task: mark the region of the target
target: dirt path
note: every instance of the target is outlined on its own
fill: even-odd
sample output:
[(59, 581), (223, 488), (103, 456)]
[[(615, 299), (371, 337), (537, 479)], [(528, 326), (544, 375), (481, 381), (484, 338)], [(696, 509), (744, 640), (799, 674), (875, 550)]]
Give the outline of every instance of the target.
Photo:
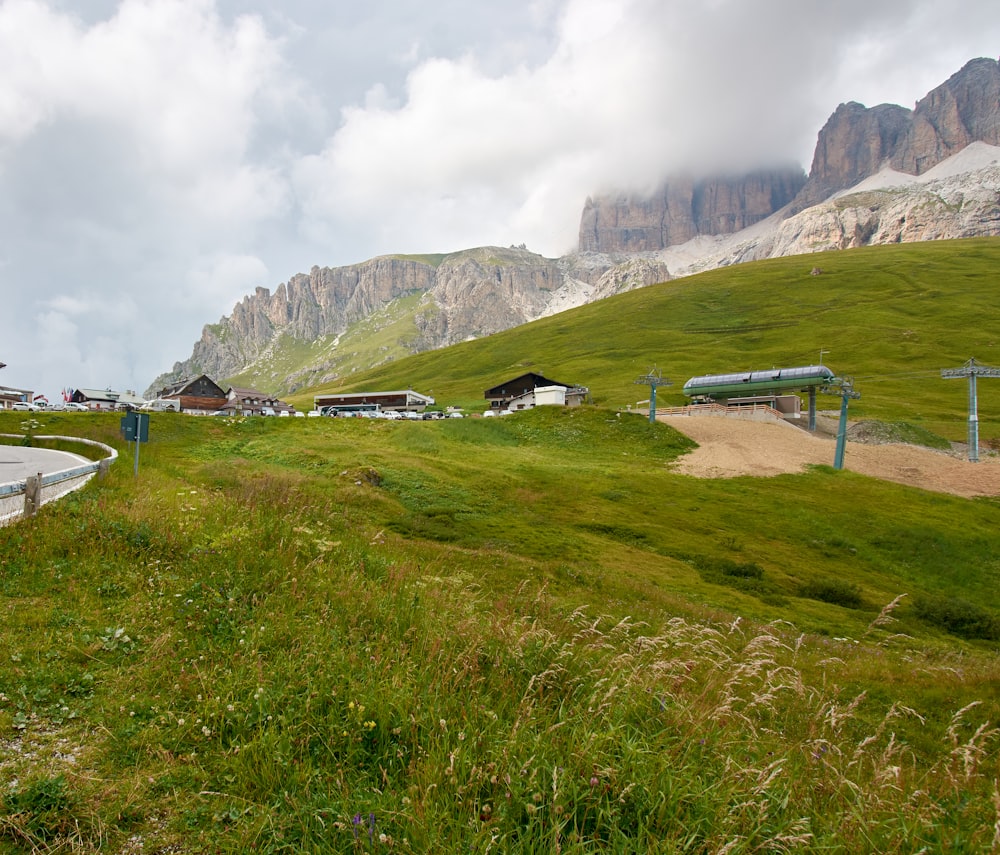
[[(752, 421), (721, 417), (665, 416), (660, 419), (696, 441), (700, 447), (681, 458), (674, 467), (677, 472), (703, 478), (722, 478), (742, 475), (769, 476), (800, 471), (808, 464), (834, 465), (835, 440), (823, 431), (812, 434), (790, 424)], [(848, 441), (845, 451), (844, 468), (855, 472), (929, 490), (967, 497), (1000, 495), (1000, 457), (982, 455), (979, 463), (971, 463), (959, 456), (904, 444), (867, 444)]]

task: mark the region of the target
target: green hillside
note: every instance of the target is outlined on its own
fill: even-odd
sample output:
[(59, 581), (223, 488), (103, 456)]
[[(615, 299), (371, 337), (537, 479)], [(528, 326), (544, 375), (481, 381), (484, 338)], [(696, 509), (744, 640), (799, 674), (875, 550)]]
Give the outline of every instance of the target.
[[(684, 403), (680, 388), (693, 375), (816, 363), (822, 357), (838, 374), (853, 376), (862, 399), (851, 407), (857, 417), (917, 423), (932, 432), (958, 441), (964, 437), (968, 390), (962, 381), (941, 381), (939, 369), (959, 366), (972, 357), (985, 364), (1000, 365), (1000, 326), (995, 308), (1000, 239), (990, 238), (875, 247), (770, 260), (720, 269), (623, 294), (489, 337), (354, 373), (339, 389), (411, 387), (434, 396), (440, 404), (457, 404), (481, 411), (483, 390), (529, 369), (562, 382), (588, 385), (598, 405), (618, 407), (649, 396), (632, 382), (655, 364), (675, 385), (658, 393), (661, 405)], [(1000, 439), (1000, 382), (979, 384), (982, 439)], [(326, 388), (307, 389), (291, 397), (301, 406), (310, 407), (313, 394)], [(824, 271), (819, 276), (809, 275), (814, 266)]]
[[(679, 385), (692, 373), (818, 360), (857, 377), (864, 416), (902, 424), (915, 435), (965, 436), (965, 384), (938, 375), (972, 356), (992, 365), (990, 291), (1000, 240), (852, 252), (737, 267), (634, 292), (483, 340), (379, 366), (356, 384), (433, 392), (439, 402), (481, 407), (484, 388), (525, 369), (592, 387), (596, 404), (573, 409), (545, 407), (500, 418), (401, 422), (361, 419), (225, 418), (153, 413), (137, 474), (114, 414), (45, 413), (34, 428), (18, 413), (0, 411), (0, 434), (65, 435), (101, 440), (122, 454), (107, 475), (0, 533), (0, 853), (328, 853), (802, 853), (988, 852), (995, 848), (1000, 757), (1000, 498), (960, 499), (821, 466), (773, 478), (695, 479), (673, 468), (693, 443), (672, 428), (618, 407), (646, 393), (632, 381), (655, 363)], [(996, 439), (1000, 399), (982, 381), (982, 433)]]

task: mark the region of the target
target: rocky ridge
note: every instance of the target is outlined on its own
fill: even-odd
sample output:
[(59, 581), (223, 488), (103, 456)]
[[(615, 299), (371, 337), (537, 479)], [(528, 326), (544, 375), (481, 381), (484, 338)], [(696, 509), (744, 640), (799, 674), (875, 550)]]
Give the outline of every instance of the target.
[[(427, 350), (490, 334), (621, 292), (707, 269), (751, 260), (876, 244), (1000, 234), (1000, 63), (977, 58), (919, 102), (913, 111), (892, 105), (841, 104), (821, 130), (809, 176), (795, 170), (760, 171), (744, 176), (695, 180), (689, 177), (669, 179), (652, 197), (614, 196), (587, 200), (581, 218), (580, 251), (559, 259), (548, 259), (521, 248), (484, 247), (439, 257), (382, 257), (340, 268), (314, 268), (307, 274), (298, 274), (273, 290), (259, 288), (236, 305), (231, 315), (205, 328), (190, 357), (154, 381), (147, 394), (176, 379), (204, 372), (219, 380), (267, 367), (283, 339), (303, 342), (338, 341), (349, 329), (409, 297), (419, 297), (411, 322), (416, 331), (384, 357)], [(260, 382), (263, 390), (289, 392), (306, 383), (329, 383), (341, 376), (341, 362), (327, 358)]]

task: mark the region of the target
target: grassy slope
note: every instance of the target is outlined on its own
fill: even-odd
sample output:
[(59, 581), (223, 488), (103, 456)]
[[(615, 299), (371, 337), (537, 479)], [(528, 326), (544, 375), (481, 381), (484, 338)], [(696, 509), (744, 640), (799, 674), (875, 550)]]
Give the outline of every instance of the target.
[[(67, 833), (86, 852), (101, 838), (183, 843), (191, 851), (456, 851), (493, 845), (501, 851), (712, 851), (740, 837), (739, 852), (800, 839), (805, 850), (868, 852), (982, 848), (992, 837), (991, 783), (999, 772), (992, 727), (1000, 712), (995, 642), (961, 640), (919, 614), (916, 601), (992, 604), (1000, 570), (1000, 503), (954, 499), (827, 469), (767, 480), (700, 481), (671, 473), (668, 464), (690, 444), (668, 427), (596, 407), (577, 410), (544, 409), (495, 420), (389, 423), (358, 420), (198, 419), (155, 413), (136, 482), (127, 455), (107, 480), (48, 509), (35, 521), (0, 531), (0, 594), (3, 607), (0, 734), (33, 755), (7, 752), (6, 773), (21, 782), (0, 810), (0, 847)], [(115, 416), (47, 416), (46, 431), (80, 433), (117, 444)], [(16, 430), (17, 416), (0, 414), (0, 433)], [(885, 624), (881, 608), (905, 593)]]
[[(964, 439), (968, 387), (963, 381), (941, 381), (940, 369), (960, 366), (972, 356), (984, 364), (1000, 364), (996, 323), (989, 323), (995, 299), (995, 272), (1000, 262), (1000, 239), (977, 239), (868, 248), (772, 260), (722, 269), (634, 291), (480, 340), (406, 359), (405, 365), (384, 365), (352, 375), (349, 388), (398, 388), (401, 380), (444, 403), (483, 408), (482, 391), (515, 374), (532, 369), (562, 382), (588, 385), (598, 404), (616, 407), (649, 396), (632, 382), (655, 364), (676, 386), (659, 390), (658, 401), (665, 405), (683, 403), (680, 388), (688, 377), (698, 374), (816, 363), (825, 350), (824, 361), (840, 374), (854, 376), (862, 398), (851, 406), (855, 416), (917, 423), (934, 433), (956, 440)], [(982, 439), (1000, 439), (1000, 382), (979, 383)], [(313, 389), (292, 398), (301, 406), (310, 406)], [(815, 265), (825, 271), (819, 276), (809, 275)], [(837, 401), (830, 398), (825, 406), (835, 410)]]
[[(996, 590), (1000, 575), (1000, 501), (956, 499), (820, 467), (790, 477), (701, 481), (673, 473), (669, 465), (690, 443), (670, 428), (608, 407), (542, 409), (501, 419), (403, 423), (316, 419), (199, 419), (155, 413), (136, 481), (128, 448), (106, 480), (45, 509), (37, 519), (0, 531), (0, 709), (0, 775), (17, 784), (0, 793), (0, 851), (120, 851), (129, 837), (186, 851), (338, 851), (671, 852), (988, 850), (994, 831), (1000, 709)], [(733, 335), (699, 332), (720, 321), (758, 323), (750, 298), (722, 275), (747, 276), (749, 290), (793, 274), (779, 263), (767, 276), (742, 267), (609, 300), (612, 322), (593, 306), (482, 341), (406, 360), (404, 371), (461, 402), (503, 375), (530, 368), (591, 385), (598, 400), (616, 404), (636, 393), (630, 382), (654, 361), (680, 381), (650, 343), (672, 341), (681, 366), (718, 354), (719, 365), (810, 362), (805, 345), (786, 359), (762, 347), (778, 332), (843, 329), (816, 307), (795, 327)], [(824, 277), (803, 279), (811, 297), (837, 276), (866, 282), (867, 318), (914, 335), (871, 339), (870, 348), (903, 370), (905, 341), (946, 342), (942, 331), (972, 311), (985, 288), (968, 272), (997, 262), (998, 242), (974, 241), (919, 253), (844, 253), (823, 259)], [(962, 422), (964, 385), (948, 417), (936, 369), (965, 360), (940, 346), (919, 358), (934, 381), (914, 388), (903, 416), (924, 426)], [(44, 431), (83, 435), (119, 445), (116, 416), (51, 414)], [(896, 377), (859, 383), (869, 415), (901, 415), (879, 389), (908, 387)], [(924, 278), (967, 284), (928, 320)], [(906, 324), (884, 295), (895, 290), (911, 295)], [(882, 374), (874, 357), (854, 355), (850, 371)], [(984, 432), (996, 431), (996, 409), (983, 397)], [(0, 434), (18, 430), (19, 414), (0, 413)], [(985, 363), (989, 338), (962, 341)], [(399, 387), (398, 375), (387, 371), (371, 382)]]

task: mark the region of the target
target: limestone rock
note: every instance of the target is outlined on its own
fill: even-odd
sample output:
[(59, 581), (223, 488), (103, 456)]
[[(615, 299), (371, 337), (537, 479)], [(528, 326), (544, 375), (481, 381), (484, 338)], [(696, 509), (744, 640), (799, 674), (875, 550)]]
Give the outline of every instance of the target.
[(973, 60), (918, 102), (912, 111), (898, 106), (885, 104), (870, 108), (854, 103), (840, 105), (820, 132), (808, 181), (790, 208), (793, 214), (824, 200), (837, 191), (853, 186), (864, 178), (878, 172), (886, 164), (899, 171), (913, 175), (921, 175), (975, 141), (1000, 146), (1000, 63), (987, 57)]
[(757, 223), (789, 203), (804, 184), (805, 176), (799, 167), (786, 169), (759, 171), (736, 177), (718, 177), (696, 180), (688, 176), (674, 177), (665, 182), (656, 193), (646, 197), (623, 194), (587, 200), (581, 220), (579, 246), (581, 252), (603, 252), (616, 253), (649, 252), (684, 243), (699, 235), (731, 234)]

